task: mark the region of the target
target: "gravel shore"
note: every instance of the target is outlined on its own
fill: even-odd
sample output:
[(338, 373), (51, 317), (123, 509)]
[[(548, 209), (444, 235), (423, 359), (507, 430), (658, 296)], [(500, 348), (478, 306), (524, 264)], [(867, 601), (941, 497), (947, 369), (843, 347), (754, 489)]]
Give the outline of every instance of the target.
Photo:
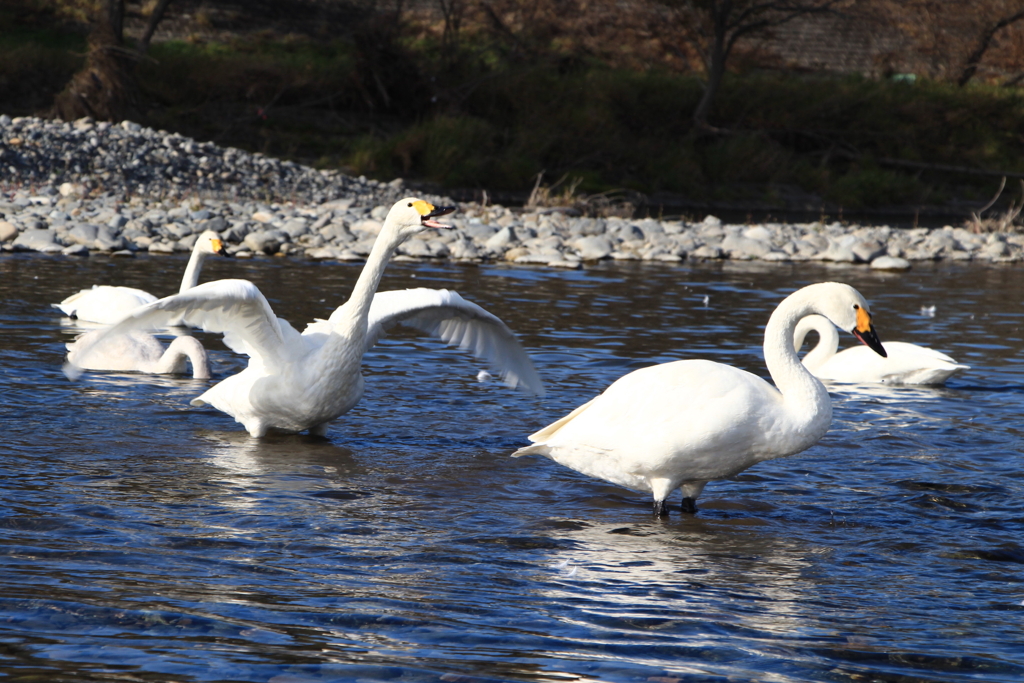
[[(236, 257), (283, 254), (314, 259), (360, 260), (366, 257), (391, 203), (411, 192), (399, 178), (389, 183), (320, 170), (125, 122), (114, 124), (83, 119), (69, 123), (0, 115), (0, 251), (26, 250), (78, 257), (100, 252), (129, 257), (138, 252), (167, 253), (190, 250), (201, 231), (218, 231)], [(699, 221), (582, 217), (562, 208), (527, 211), (495, 205), (462, 204), (450, 222), (456, 230), (424, 233), (401, 246), (399, 254), (410, 258), (497, 261), (570, 268), (605, 259), (679, 262), (688, 259), (725, 259), (862, 263), (878, 269), (905, 270), (915, 261), (956, 260), (1000, 263), (1024, 260), (1024, 233), (977, 233), (957, 227), (903, 229), (830, 223), (728, 225), (711, 215)], [(445, 203), (443, 198), (426, 196), (431, 201)]]

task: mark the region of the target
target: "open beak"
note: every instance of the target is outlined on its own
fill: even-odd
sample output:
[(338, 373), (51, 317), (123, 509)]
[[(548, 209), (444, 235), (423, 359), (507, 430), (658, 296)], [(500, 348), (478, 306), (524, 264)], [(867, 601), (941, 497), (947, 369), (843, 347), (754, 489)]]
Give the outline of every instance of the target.
[(456, 210), (456, 206), (448, 206), (446, 207), (436, 207), (427, 214), (421, 217), (421, 224), (426, 227), (441, 229), (450, 229), (454, 226), (440, 223), (432, 219), (452, 213)]
[(850, 332), (861, 342), (883, 357), (887, 357), (887, 354), (871, 322), (871, 315), (863, 308), (858, 308), (857, 313), (857, 323), (855, 328)]

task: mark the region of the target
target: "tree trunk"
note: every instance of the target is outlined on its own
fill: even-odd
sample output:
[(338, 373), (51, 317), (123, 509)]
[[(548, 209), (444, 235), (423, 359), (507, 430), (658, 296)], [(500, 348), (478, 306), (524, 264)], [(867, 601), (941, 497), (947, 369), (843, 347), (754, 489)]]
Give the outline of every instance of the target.
[(145, 32), (139, 42), (137, 48), (137, 52), (140, 57), (145, 54), (158, 25), (162, 18), (171, 0), (160, 0), (152, 11)]
[(707, 119), (725, 73), (725, 65), (727, 57), (727, 23), (731, 8), (731, 1), (720, 4), (714, 2), (712, 10), (713, 17), (713, 38), (708, 57), (708, 68), (707, 81), (703, 95), (693, 113), (693, 120), (696, 127), (702, 130), (711, 130), (712, 128), (708, 123)]
[(99, 13), (98, 22), (89, 37), (86, 63), (83, 69), (74, 75), (66, 87), (55, 98), (52, 115), (68, 121), (87, 116), (97, 119), (116, 122), (129, 118), (136, 118), (139, 112), (139, 99), (138, 86), (133, 74), (136, 62), (133, 55), (124, 47), (122, 34), (124, 11), (123, 0), (107, 0), (105, 8)]

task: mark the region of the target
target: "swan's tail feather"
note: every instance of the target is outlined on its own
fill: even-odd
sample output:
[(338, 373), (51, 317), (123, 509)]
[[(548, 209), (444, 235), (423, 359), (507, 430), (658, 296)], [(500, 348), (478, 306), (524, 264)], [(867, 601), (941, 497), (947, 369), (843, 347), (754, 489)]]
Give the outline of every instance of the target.
[(553, 423), (529, 436), (529, 440), (536, 443), (548, 441), (554, 434), (580, 414), (595, 401), (597, 397), (579, 406), (571, 412)]
[(512, 453), (510, 457), (520, 457), (526, 455), (542, 455), (550, 457), (550, 448), (545, 444), (533, 444), (533, 445), (521, 448)]

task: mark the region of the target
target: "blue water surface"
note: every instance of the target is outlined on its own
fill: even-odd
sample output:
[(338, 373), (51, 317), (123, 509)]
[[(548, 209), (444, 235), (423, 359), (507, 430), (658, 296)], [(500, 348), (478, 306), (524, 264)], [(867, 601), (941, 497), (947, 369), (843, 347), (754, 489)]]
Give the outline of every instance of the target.
[[(31, 681), (610, 681), (664, 683), (680, 681), (1024, 681), (1024, 438), (1024, 269), (1014, 265), (926, 264), (900, 275), (818, 264), (610, 264), (577, 271), (401, 262), (390, 265), (381, 289), (424, 286), (455, 289), (507, 321), (533, 356), (549, 392), (541, 400), (477, 378), (479, 362), (432, 340), (398, 329), (365, 357), (367, 392), (360, 405), (331, 425), (327, 439), (279, 435), (256, 440), (222, 412), (190, 407), (187, 401), (245, 364), (213, 335), (199, 335), (212, 352), (214, 380), (94, 372), (73, 383), (61, 373), (64, 345), (78, 330), (49, 305), (90, 284), (130, 284), (161, 295), (176, 291), (183, 257), (69, 259), (4, 253), (0, 257), (0, 415), (0, 680)], [(697, 515), (652, 519), (649, 496), (594, 480), (541, 457), (509, 458), (530, 433), (572, 410), (631, 369), (682, 358), (708, 357), (766, 376), (760, 346), (764, 325), (777, 302), (799, 286), (822, 280), (848, 281), (871, 301), (880, 336), (941, 349), (972, 368), (939, 389), (831, 385), (835, 416), (829, 435), (804, 454), (760, 464), (732, 479), (707, 485)], [(259, 285), (279, 313), (300, 327), (345, 301), (360, 265), (263, 259), (210, 261), (203, 279), (244, 276)]]

